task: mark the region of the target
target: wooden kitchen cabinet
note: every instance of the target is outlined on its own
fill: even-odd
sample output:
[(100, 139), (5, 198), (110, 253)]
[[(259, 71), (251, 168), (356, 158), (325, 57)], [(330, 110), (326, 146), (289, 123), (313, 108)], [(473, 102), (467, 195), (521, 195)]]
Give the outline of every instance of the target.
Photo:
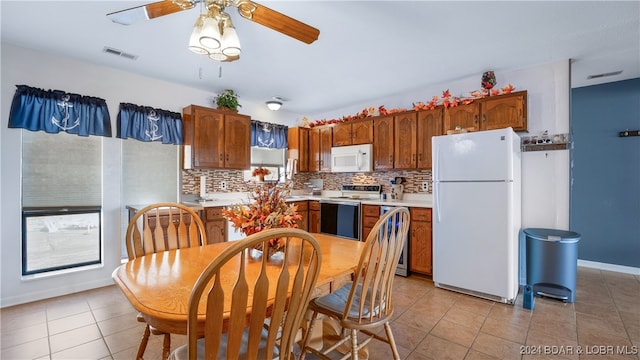
[(183, 127), (184, 145), (182, 149), (183, 168), (240, 169), (249, 169), (250, 163), (250, 146), (251, 122), (250, 117), (232, 112), (213, 109), (194, 105), (183, 108)]
[(222, 212), (223, 207), (206, 207), (201, 211), (205, 215), (201, 217), (204, 223), (207, 239), (208, 244), (223, 242), (227, 241), (227, 220), (223, 217)]
[(380, 205), (368, 205), (364, 204), (362, 207), (362, 226), (361, 224), (362, 232), (361, 241), (365, 241), (372, 229), (375, 225), (380, 217)]
[(292, 157), (292, 149), (297, 153), (297, 172), (309, 172), (309, 133), (310, 129), (302, 127), (290, 127), (288, 130), (288, 143), (289, 157)]
[(491, 130), (512, 127), (514, 131), (527, 131), (527, 91), (521, 91), (508, 94), (495, 96), (491, 96), (476, 100), (470, 104), (453, 107), (444, 110), (444, 125), (443, 134), (450, 130), (454, 130), (458, 127), (472, 131)]
[(381, 116), (374, 118), (374, 124), (375, 138), (373, 142), (374, 160), (374, 170), (392, 170), (394, 166), (394, 120), (392, 115), (387, 116)]
[(293, 202), (293, 204), (298, 206), (297, 210), (298, 214), (302, 216), (302, 219), (298, 220), (297, 222), (298, 228), (303, 230), (305, 231), (309, 231), (309, 210), (308, 201), (295, 201), (297, 202)]
[(412, 111), (394, 116), (394, 169), (415, 169), (417, 162), (417, 113)]
[(435, 136), (442, 135), (443, 131), (443, 107), (437, 107), (435, 109), (417, 112), (417, 162), (416, 167), (419, 169), (432, 169), (432, 137)]
[(309, 211), (308, 216), (308, 228), (309, 228), (308, 232), (313, 233), (320, 233), (320, 205), (319, 201), (313, 201), (309, 201), (308, 206)]
[(432, 209), (428, 208), (418, 208), (412, 207), (410, 210), (411, 219), (410, 228), (410, 237), (409, 242), (410, 252), (409, 271), (427, 275), (431, 275), (433, 270), (432, 263)]
[(504, 95), (488, 97), (484, 99), (481, 104), (481, 122), (480, 126), (481, 130), (488, 130), (512, 127), (514, 131), (527, 131), (527, 90)]
[(340, 146), (364, 144), (369, 144), (373, 143), (374, 125), (372, 119), (367, 119), (365, 120), (357, 120), (347, 123), (338, 124), (333, 127), (332, 134), (333, 137), (332, 142), (332, 146)]
[(458, 105), (458, 106), (449, 108), (444, 110), (444, 123), (443, 134), (446, 134), (448, 130), (454, 130), (458, 127), (461, 129), (466, 129), (469, 131), (480, 131), (480, 100), (476, 100), (469, 104)]
[(310, 129), (309, 136), (309, 171), (331, 171), (331, 158), (332, 136), (332, 127), (320, 127), (316, 128)]

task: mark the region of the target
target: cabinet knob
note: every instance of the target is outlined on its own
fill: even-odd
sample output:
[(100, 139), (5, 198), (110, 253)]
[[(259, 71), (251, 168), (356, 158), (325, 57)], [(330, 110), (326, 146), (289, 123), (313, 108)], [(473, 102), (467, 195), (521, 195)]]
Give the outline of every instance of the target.
[(478, 115), (474, 115), (474, 124), (477, 124), (478, 122)]
[(223, 155), (221, 152), (220, 155), (219, 160), (222, 161), (223, 159)]

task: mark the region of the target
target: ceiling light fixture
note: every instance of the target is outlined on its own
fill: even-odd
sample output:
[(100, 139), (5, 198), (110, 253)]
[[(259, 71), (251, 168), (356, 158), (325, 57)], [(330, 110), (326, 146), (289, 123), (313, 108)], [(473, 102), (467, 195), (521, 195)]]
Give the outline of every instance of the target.
[(273, 100), (266, 101), (266, 104), (269, 109), (273, 111), (276, 111), (280, 109), (283, 103), (282, 102), (280, 98), (276, 97), (274, 97)]
[(241, 48), (239, 39), (229, 15), (222, 10), (221, 6), (215, 3), (209, 3), (207, 14), (200, 14), (194, 25), (189, 41), (188, 47), (193, 53), (204, 55), (208, 55), (210, 59), (218, 61), (233, 61), (239, 59)]

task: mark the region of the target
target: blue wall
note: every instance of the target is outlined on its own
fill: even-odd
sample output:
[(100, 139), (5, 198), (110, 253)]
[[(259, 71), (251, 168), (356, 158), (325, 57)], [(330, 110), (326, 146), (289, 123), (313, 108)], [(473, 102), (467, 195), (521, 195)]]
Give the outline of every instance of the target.
[(640, 267), (640, 137), (619, 137), (618, 132), (625, 130), (640, 130), (640, 78), (606, 84), (573, 89), (571, 102), (571, 136), (574, 146), (571, 156), (572, 160), (570, 202), (570, 229), (583, 235), (579, 245), (579, 259), (611, 264)]

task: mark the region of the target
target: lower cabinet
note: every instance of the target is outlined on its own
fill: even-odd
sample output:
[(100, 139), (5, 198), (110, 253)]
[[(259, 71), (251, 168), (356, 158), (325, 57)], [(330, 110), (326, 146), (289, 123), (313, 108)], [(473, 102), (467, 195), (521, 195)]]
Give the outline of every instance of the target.
[(367, 238), (370, 232), (380, 217), (380, 205), (362, 205), (362, 230), (361, 241), (365, 241)]
[(320, 205), (319, 201), (312, 200), (308, 202), (308, 232), (313, 233), (320, 233)]
[(432, 275), (432, 208), (410, 208), (411, 220), (409, 234), (410, 237), (409, 242), (410, 252), (409, 271), (427, 275)]
[(305, 231), (309, 231), (309, 220), (308, 201), (295, 201), (297, 202), (293, 202), (293, 204), (298, 206), (297, 210), (298, 214), (302, 216), (302, 219), (298, 220), (297, 222), (298, 228)]
[(227, 241), (227, 220), (223, 217), (222, 212), (223, 207), (206, 207), (201, 211), (205, 215), (201, 217), (204, 223), (207, 239), (208, 244), (223, 242)]

